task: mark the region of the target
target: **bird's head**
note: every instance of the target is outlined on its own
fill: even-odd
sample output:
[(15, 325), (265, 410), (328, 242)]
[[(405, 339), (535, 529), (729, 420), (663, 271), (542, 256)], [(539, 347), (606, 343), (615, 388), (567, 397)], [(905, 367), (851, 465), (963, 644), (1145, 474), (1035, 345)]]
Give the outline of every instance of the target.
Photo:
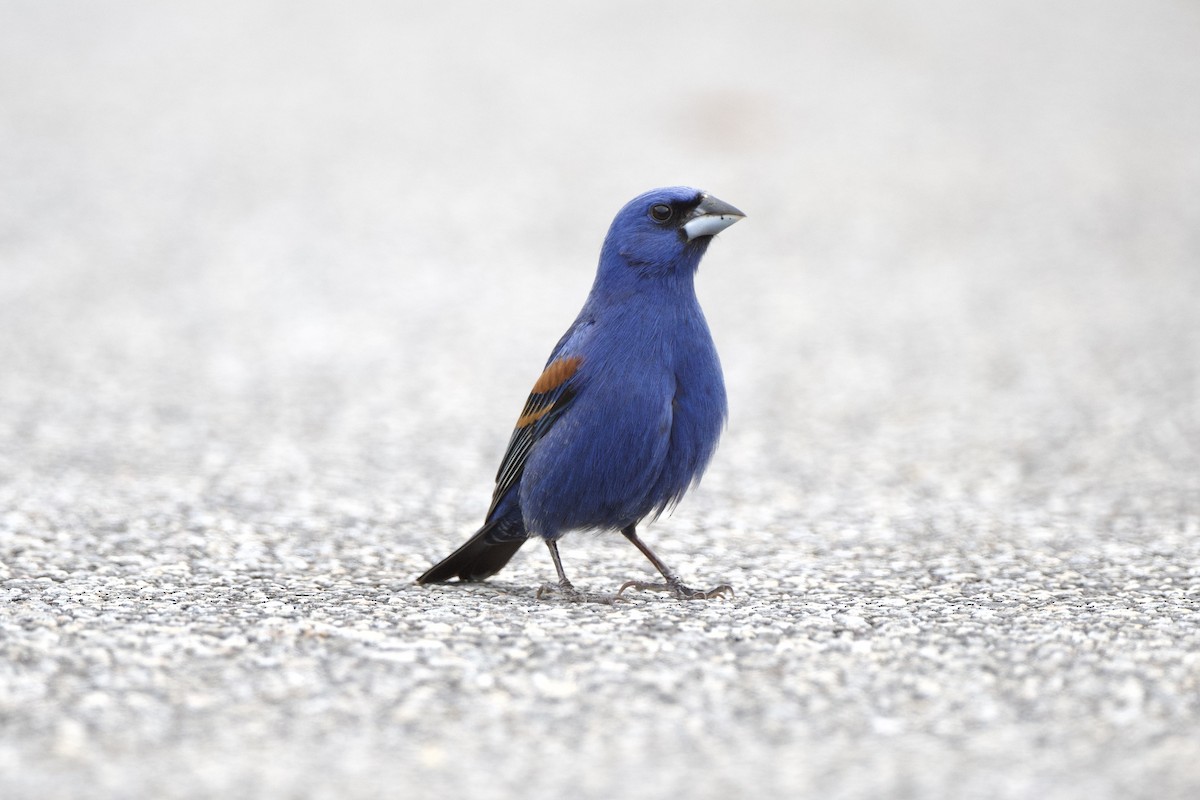
[(643, 277), (674, 274), (692, 275), (713, 236), (743, 218), (744, 214), (736, 208), (702, 191), (688, 187), (669, 187), (652, 190), (633, 199), (618, 212), (608, 232), (601, 255), (600, 273), (611, 273), (614, 280), (622, 278), (619, 273), (632, 271)]

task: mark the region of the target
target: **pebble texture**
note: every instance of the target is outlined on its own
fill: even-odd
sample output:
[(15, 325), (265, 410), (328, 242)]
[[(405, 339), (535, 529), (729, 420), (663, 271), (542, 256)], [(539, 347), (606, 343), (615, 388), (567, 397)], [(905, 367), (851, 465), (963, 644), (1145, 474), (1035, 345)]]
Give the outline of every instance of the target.
[[(1200, 796), (1200, 56), (1200, 16), (1193, 2), (692, 3), (496, 4), (6, 3), (0, 15), (0, 796), (7, 798), (737, 797), (1186, 798)], [(726, 368), (733, 417), (704, 485), (643, 535), (692, 584), (733, 583), (735, 599), (691, 604), (644, 593), (613, 607), (534, 600), (553, 570), (544, 548), (531, 544), (495, 579), (477, 586), (415, 587), (413, 579), (479, 524), (510, 428), (547, 353), (584, 299), (605, 227), (619, 206), (643, 189), (676, 182), (703, 186), (750, 214), (712, 246), (697, 283)], [(569, 575), (597, 593), (650, 572), (623, 538), (572, 535), (561, 545)]]

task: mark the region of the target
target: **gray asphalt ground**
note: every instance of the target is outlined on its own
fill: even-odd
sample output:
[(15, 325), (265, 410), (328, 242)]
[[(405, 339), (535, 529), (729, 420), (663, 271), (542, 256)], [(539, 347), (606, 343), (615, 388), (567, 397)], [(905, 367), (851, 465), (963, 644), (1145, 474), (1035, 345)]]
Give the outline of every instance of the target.
[[(1196, 3), (691, 3), (360, 5), (5, 2), (0, 14), (0, 793), (2, 798), (451, 797), (1187, 798), (1200, 796), (1200, 14)], [(415, 587), (412, 579), (479, 524), (510, 428), (548, 350), (583, 302), (605, 227), (619, 206), (642, 189), (678, 182), (704, 187), (750, 214), (712, 246), (698, 285), (726, 367), (733, 417), (705, 484), (643, 535), (692, 583), (733, 583), (735, 599), (691, 604), (646, 594), (614, 607), (535, 600), (534, 589), (554, 574), (544, 547), (528, 546), (497, 579), (478, 586)], [(562, 543), (567, 570), (579, 586), (601, 593), (650, 570), (621, 537), (574, 536)]]

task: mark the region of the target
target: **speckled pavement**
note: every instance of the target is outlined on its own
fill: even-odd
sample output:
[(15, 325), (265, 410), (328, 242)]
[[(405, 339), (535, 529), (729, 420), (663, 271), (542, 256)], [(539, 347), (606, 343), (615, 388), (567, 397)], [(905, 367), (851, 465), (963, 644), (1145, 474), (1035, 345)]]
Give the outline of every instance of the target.
[[(1191, 2), (925, 4), (691, 3), (365, 5), (8, 3), (0, 11), (0, 798), (732, 798), (1188, 798), (1200, 796), (1200, 48), (1200, 14)], [(511, 425), (544, 358), (583, 300), (608, 220), (636, 192), (672, 182), (703, 186), (750, 215), (713, 244), (697, 282), (725, 367), (733, 415), (705, 483), (643, 535), (692, 584), (733, 583), (734, 599), (687, 603), (645, 593), (613, 606), (534, 599), (554, 569), (536, 542), (491, 582), (418, 588), (412, 580), (479, 524)], [(561, 543), (566, 569), (580, 588), (603, 593), (651, 572), (623, 538), (574, 534)]]

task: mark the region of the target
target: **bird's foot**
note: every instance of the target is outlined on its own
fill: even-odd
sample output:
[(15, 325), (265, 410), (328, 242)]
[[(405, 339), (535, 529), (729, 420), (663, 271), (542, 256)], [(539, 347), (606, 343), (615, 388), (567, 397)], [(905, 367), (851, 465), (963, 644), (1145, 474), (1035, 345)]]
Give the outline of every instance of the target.
[(591, 602), (611, 605), (622, 599), (618, 594), (599, 594), (584, 592), (577, 589), (568, 581), (560, 581), (555, 583), (545, 583), (536, 591), (536, 599), (541, 600), (553, 595), (558, 595), (564, 602)]
[(624, 583), (618, 590), (615, 597), (620, 598), (625, 590), (666, 592), (673, 594), (678, 600), (705, 600), (725, 596), (732, 598), (734, 594), (732, 587), (728, 584), (721, 584), (707, 591), (692, 588), (686, 585), (677, 577), (668, 577), (665, 583), (654, 583), (630, 580)]
[(556, 583), (545, 583), (536, 591), (536, 599), (542, 600), (546, 595), (557, 594), (561, 595), (567, 599), (572, 599), (577, 597), (581, 594), (569, 581), (565, 579)]

